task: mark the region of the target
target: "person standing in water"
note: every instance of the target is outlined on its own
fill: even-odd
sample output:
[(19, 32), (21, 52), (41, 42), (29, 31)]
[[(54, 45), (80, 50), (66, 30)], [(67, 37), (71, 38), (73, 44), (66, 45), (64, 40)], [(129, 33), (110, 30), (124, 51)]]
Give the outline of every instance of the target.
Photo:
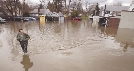
[(17, 35), (17, 39), (20, 43), (22, 49), (24, 53), (27, 53), (28, 40), (30, 39), (30, 36), (27, 34), (23, 32), (23, 29), (19, 29), (19, 33)]

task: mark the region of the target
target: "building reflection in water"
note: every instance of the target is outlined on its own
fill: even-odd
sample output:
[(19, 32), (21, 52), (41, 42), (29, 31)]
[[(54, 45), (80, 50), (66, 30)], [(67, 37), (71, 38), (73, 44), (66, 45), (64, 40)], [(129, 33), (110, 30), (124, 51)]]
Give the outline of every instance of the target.
[(116, 41), (121, 42), (124, 48), (123, 47), (123, 51), (126, 51), (128, 47), (134, 47), (134, 41), (133, 43), (134, 39), (133, 41), (134, 37), (134, 32), (133, 34), (134, 29), (118, 29), (117, 34), (116, 38), (115, 36), (116, 40)]
[(118, 28), (114, 28), (108, 27), (105, 29), (105, 28), (101, 26), (100, 28), (99, 26), (100, 32), (101, 30), (100, 34), (104, 34), (104, 36), (110, 36), (115, 37), (117, 34)]
[(25, 71), (28, 71), (30, 67), (31, 68), (33, 66), (33, 62), (30, 62), (30, 59), (28, 55), (23, 55), (23, 58), (21, 62), (20, 62), (24, 67), (22, 68), (25, 68)]
[(45, 21), (40, 21), (39, 26), (40, 31), (44, 32), (45, 26)]
[(124, 48), (122, 49), (125, 53), (127, 51), (129, 47), (133, 48), (134, 46), (134, 32), (133, 34), (134, 29), (127, 29), (123, 28), (125, 29), (121, 28), (123, 29), (119, 28), (113, 28), (107, 27), (106, 29), (102, 27), (99, 27), (99, 28), (101, 31), (100, 35), (101, 33), (103, 36), (104, 37), (108, 37), (109, 36), (114, 37), (115, 41), (121, 44), (119, 45)]

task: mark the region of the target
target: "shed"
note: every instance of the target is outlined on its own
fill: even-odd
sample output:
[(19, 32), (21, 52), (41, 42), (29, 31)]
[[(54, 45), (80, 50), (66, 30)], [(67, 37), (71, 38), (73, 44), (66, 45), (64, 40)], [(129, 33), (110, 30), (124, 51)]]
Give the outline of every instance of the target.
[(64, 21), (64, 16), (61, 12), (57, 13), (58, 12), (55, 12), (48, 14), (47, 17), (48, 22), (49, 20), (52, 21)]

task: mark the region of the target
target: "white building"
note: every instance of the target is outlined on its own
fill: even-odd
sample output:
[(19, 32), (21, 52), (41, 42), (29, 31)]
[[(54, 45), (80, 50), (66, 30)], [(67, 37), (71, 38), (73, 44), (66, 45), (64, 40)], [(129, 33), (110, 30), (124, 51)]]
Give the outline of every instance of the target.
[(59, 13), (53, 12), (54, 13), (50, 16), (54, 17), (58, 17), (59, 21), (64, 21), (64, 16), (60, 11)]
[(130, 29), (134, 29), (134, 19), (133, 21), (134, 16), (134, 12), (131, 11), (134, 11), (134, 0), (131, 2), (133, 3), (131, 3), (129, 8), (128, 11), (125, 11), (121, 12), (121, 18), (119, 26), (119, 28), (125, 28)]
[(106, 5), (106, 9), (105, 10), (105, 6), (101, 7), (100, 16), (104, 16), (104, 10), (106, 13), (107, 11), (110, 16), (115, 15), (113, 16), (120, 15), (121, 15), (121, 13), (123, 10), (128, 11), (129, 7), (130, 6), (116, 6), (110, 5)]

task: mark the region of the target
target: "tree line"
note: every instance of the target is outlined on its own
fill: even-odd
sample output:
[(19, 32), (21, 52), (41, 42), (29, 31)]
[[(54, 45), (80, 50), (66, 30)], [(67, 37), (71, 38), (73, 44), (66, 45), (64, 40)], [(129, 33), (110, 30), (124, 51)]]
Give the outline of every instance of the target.
[(22, 1), (18, 0), (0, 0), (0, 6), (1, 4), (0, 11), (1, 12), (6, 16), (19, 16), (24, 14), (30, 11), (31, 9), (28, 4), (29, 3), (25, 3), (25, 0)]
[[(97, 3), (92, 4), (88, 1), (80, 0), (47, 0), (47, 3), (46, 0), (39, 0), (39, 3), (38, 4), (34, 3), (33, 3), (29, 5), (30, 2), (27, 1), (26, 3), (26, 0), (0, 0), (0, 12), (1, 12), (6, 16), (21, 16), (29, 14), (29, 12), (33, 10), (34, 9), (41, 8), (39, 9), (47, 8), (52, 12), (62, 12), (64, 14), (69, 15), (73, 13), (74, 13), (73, 15), (74, 17), (74, 14), (78, 14), (75, 16), (79, 16), (80, 14), (86, 16), (91, 15), (89, 14), (93, 14), (95, 13), (95, 9), (97, 14), (95, 15), (99, 15), (100, 7), (99, 9), (99, 4)], [(122, 6), (120, 5), (123, 3), (119, 2), (116, 4), (112, 4), (114, 5), (118, 5)]]

